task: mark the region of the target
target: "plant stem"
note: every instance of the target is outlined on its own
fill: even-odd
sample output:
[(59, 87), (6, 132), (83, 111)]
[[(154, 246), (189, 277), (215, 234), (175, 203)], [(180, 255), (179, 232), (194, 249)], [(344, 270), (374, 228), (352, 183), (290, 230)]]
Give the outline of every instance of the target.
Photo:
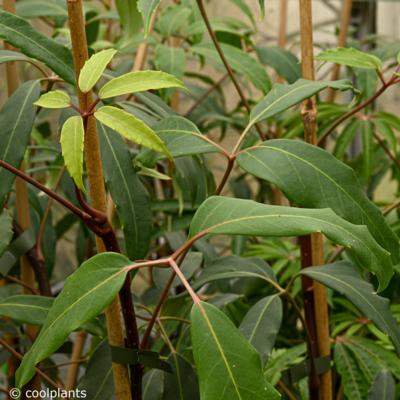
[(76, 337), (74, 343), (70, 360), (70, 366), (69, 366), (65, 383), (65, 390), (73, 390), (75, 387), (80, 365), (79, 363), (84, 347), (87, 335), (86, 331), (80, 331), (76, 333)]
[[(302, 289), (306, 322), (311, 336), (311, 342), (308, 348), (312, 366), (309, 381), (310, 400), (332, 400), (332, 378), (330, 370), (319, 376), (315, 373), (314, 359), (317, 355), (322, 356), (330, 355), (329, 323), (326, 289), (323, 285), (314, 282), (309, 278), (302, 275)], [(300, 14), (301, 53), (302, 73), (302, 78), (311, 80), (315, 79), (313, 47), (312, 5), (311, 0), (299, 0)], [(301, 256), (301, 267), (305, 268), (314, 265), (322, 265), (324, 260), (322, 233), (308, 235), (300, 238)], [(302, 114), (305, 141), (315, 145), (317, 141), (317, 122), (316, 117), (317, 113), (314, 96), (303, 103)]]
[[(224, 53), (221, 47), (213, 30), (209, 19), (204, 5), (203, 0), (196, 0), (201, 14), (215, 48), (218, 53), (221, 60), (224, 65), (231, 80), (244, 106), (250, 115), (251, 110), (248, 102), (236, 78), (231, 66), (226, 58)], [(262, 141), (265, 139), (264, 135), (260, 128), (258, 124), (255, 124), (255, 127)]]
[[(93, 207), (101, 212), (106, 213), (106, 194), (103, 176), (99, 142), (96, 126), (96, 122), (93, 115), (85, 117), (85, 155), (89, 186)], [(80, 71), (88, 57), (88, 53), (83, 12), (82, 0), (68, 0), (68, 17), (70, 29), (76, 79), (78, 81)], [(106, 310), (106, 316), (109, 345), (120, 347), (124, 347), (124, 336), (122, 323), (120, 315), (121, 308), (117, 297)], [(113, 363), (112, 365), (116, 396), (117, 400), (131, 400), (132, 396), (130, 384), (128, 367), (124, 365)], [(78, 88), (78, 94), (80, 109), (86, 111), (92, 103), (92, 97), (90, 93), (82, 93)], [(106, 250), (105, 242), (96, 236), (97, 251), (101, 252)]]

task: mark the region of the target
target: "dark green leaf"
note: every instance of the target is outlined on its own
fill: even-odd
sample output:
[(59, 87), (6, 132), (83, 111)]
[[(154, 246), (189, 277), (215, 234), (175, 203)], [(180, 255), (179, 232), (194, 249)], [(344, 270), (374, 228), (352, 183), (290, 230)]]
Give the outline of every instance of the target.
[(275, 390), (264, 378), (258, 353), (240, 333), (227, 316), (215, 307), (206, 303), (193, 304), (191, 315), (192, 324), (191, 329), (194, 358), (196, 363), (200, 385), (200, 395), (202, 400), (213, 400), (217, 399), (224, 400), (263, 400), (267, 399), (271, 400), (280, 399), (279, 395)]
[(11, 240), (13, 235), (12, 226), (12, 218), (10, 213), (7, 209), (3, 209), (3, 210), (0, 214), (0, 257), (1, 257), (9, 244)]
[(349, 249), (361, 267), (371, 271), (376, 274), (379, 280), (381, 289), (386, 287), (393, 273), (392, 266), (389, 253), (377, 244), (365, 226), (354, 225), (339, 217), (331, 209), (311, 209), (275, 206), (262, 204), (249, 200), (236, 199), (219, 196), (214, 196), (207, 199), (200, 207), (193, 218), (190, 228), (191, 237), (201, 232), (215, 234), (262, 236), (301, 236), (316, 232), (322, 232), (335, 243), (340, 244)]
[(0, 37), (19, 49), (26, 55), (34, 58), (44, 63), (62, 78), (66, 81), (73, 84), (75, 80), (71, 52), (64, 46), (58, 43), (54, 40), (48, 38), (37, 31), (27, 22), (23, 19), (12, 14), (0, 10)]
[(395, 382), (389, 370), (383, 369), (376, 376), (372, 386), (370, 389), (368, 396), (368, 400), (395, 400)]
[[(20, 86), (8, 100), (0, 111), (0, 141), (2, 145), (0, 149), (0, 159), (9, 163), (18, 168), (23, 158), (27, 146), (29, 142), (30, 135), (33, 128), (36, 114), (36, 110), (33, 104), (39, 97), (40, 93), (40, 86), (38, 81), (29, 81)], [(14, 175), (0, 168), (0, 206), (2, 206), (15, 178)], [(0, 12), (0, 22), (1, 20), (1, 10)]]
[(156, 48), (155, 53), (155, 57), (154, 61), (157, 69), (174, 75), (177, 79), (182, 79), (185, 69), (185, 53), (183, 48), (175, 47), (168, 46), (163, 44), (159, 44)]
[(373, 144), (373, 124), (369, 121), (362, 121), (361, 125), (362, 131), (362, 136), (363, 164), (362, 173), (364, 182), (368, 182), (369, 178), (371, 177), (372, 171)]
[(353, 223), (367, 226), (376, 240), (391, 253), (394, 262), (398, 261), (398, 239), (389, 226), (379, 210), (366, 196), (353, 170), (322, 149), (305, 143), (291, 140), (271, 140), (259, 146), (244, 150), (238, 157), (238, 164), (251, 174), (275, 184), (285, 193), (289, 200), (300, 206), (305, 207), (321, 208), (328, 207), (344, 218)]
[(99, 130), (102, 158), (106, 182), (120, 217), (124, 233), (127, 251), (128, 256), (133, 260), (143, 258), (147, 253), (151, 236), (152, 218), (149, 198), (146, 190), (137, 175), (134, 169), (129, 149), (121, 138), (116, 133), (99, 123)]
[(270, 354), (274, 346), (276, 337), (280, 328), (282, 320), (282, 302), (279, 296), (273, 295), (264, 298), (257, 302), (248, 312), (244, 318), (240, 326), (240, 330), (242, 333), (257, 350), (261, 356), (264, 363)]
[(30, 350), (26, 353), (22, 362), (16, 373), (16, 384), (19, 388), (29, 381), (35, 374), (35, 365), (50, 355), (62, 345), (70, 333), (102, 312), (115, 297), (122, 286), (127, 273), (126, 267), (131, 264), (130, 260), (120, 254), (110, 253), (103, 253), (95, 256), (81, 265), (73, 274), (69, 276), (62, 291), (55, 300), (50, 310), (40, 333)]
[[(265, 93), (271, 89), (271, 80), (266, 72), (264, 67), (248, 54), (240, 49), (227, 44), (220, 44), (225, 56), (233, 69), (234, 70), (247, 76), (254, 85), (257, 88), (261, 90)], [(220, 58), (213, 44), (209, 43), (203, 43), (191, 47), (192, 51), (205, 57), (208, 57), (221, 64)]]
[(269, 47), (260, 47), (256, 48), (257, 52), (259, 58), (262, 63), (272, 67), (277, 73), (289, 83), (293, 83), (301, 78), (301, 73), (300, 64), (298, 58), (294, 54), (287, 50), (283, 48), (275, 46)]
[(274, 84), (271, 90), (252, 110), (250, 116), (250, 121), (249, 125), (253, 125), (253, 124), (271, 117), (291, 107), (329, 87), (338, 90), (352, 90), (353, 88), (351, 82), (347, 80), (343, 80), (327, 82), (319, 81), (312, 81), (301, 79), (290, 85), (282, 84)]
[(119, 15), (125, 40), (129, 40), (136, 34), (140, 31), (142, 24), (142, 19), (137, 6), (137, 0), (116, 0), (115, 4)]
[(16, 4), (16, 14), (21, 17), (26, 18), (51, 17), (67, 17), (68, 15), (66, 7), (65, 2), (57, 0), (51, 2), (43, 0), (27, 0), (23, 1), (18, 1)]
[(146, 373), (143, 378), (143, 400), (162, 400), (163, 390), (163, 379), (164, 375), (163, 371), (157, 369), (153, 369)]
[(396, 349), (398, 354), (400, 354), (400, 328), (390, 311), (389, 304), (389, 300), (376, 294), (372, 285), (361, 278), (358, 271), (352, 264), (343, 261), (327, 265), (317, 268), (308, 268), (301, 271), (301, 273), (339, 292), (351, 301), (367, 318), (371, 320), (384, 332), (390, 337)]

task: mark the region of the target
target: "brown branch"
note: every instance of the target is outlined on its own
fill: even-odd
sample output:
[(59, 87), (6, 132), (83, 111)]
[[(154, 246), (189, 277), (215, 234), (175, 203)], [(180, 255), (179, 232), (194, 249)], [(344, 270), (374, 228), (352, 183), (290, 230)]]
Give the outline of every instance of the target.
[(17, 284), (23, 287), (35, 295), (38, 295), (39, 293), (36, 288), (35, 288), (31, 286), (19, 279), (15, 277), (8, 275), (7, 275), (3, 277), (6, 280)]
[(383, 141), (375, 131), (373, 134), (375, 138), (379, 144), (391, 160), (398, 169), (400, 170), (400, 160), (394, 155), (392, 153), (388, 147), (387, 146), (384, 140)]
[[(37, 367), (35, 367), (36, 372), (41, 378), (52, 386), (60, 389), (62, 390), (65, 389), (47, 375), (40, 369)], [(0, 344), (10, 353), (16, 358), (19, 360), (23, 360), (23, 356), (19, 353), (4, 340), (4, 339), (0, 338)]]
[[(229, 76), (240, 98), (248, 113), (250, 114), (251, 110), (248, 102), (236, 78), (231, 66), (226, 58), (224, 53), (221, 47), (213, 30), (204, 5), (203, 0), (197, 0), (197, 3), (208, 32), (211, 38), (217, 52), (223, 64), (226, 69)], [(255, 127), (261, 139), (261, 140), (265, 140), (265, 136), (261, 130), (258, 124), (255, 124)]]

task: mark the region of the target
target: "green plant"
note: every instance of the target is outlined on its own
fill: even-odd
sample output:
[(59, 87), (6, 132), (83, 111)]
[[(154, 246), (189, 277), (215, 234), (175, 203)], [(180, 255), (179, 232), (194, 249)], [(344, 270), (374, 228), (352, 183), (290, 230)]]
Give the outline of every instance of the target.
[[(79, 390), (89, 399), (167, 400), (296, 399), (395, 399), (398, 394), (400, 344), (398, 202), (383, 204), (373, 200), (385, 176), (398, 193), (398, 116), (372, 107), (377, 97), (399, 82), (398, 43), (377, 46), (371, 53), (351, 46), (321, 51), (315, 60), (345, 66), (349, 79), (315, 80), (310, 0), (301, 0), (301, 70), (296, 55), (278, 46), (257, 47), (254, 15), (246, 1), (232, 0), (242, 18), (210, 17), (202, 0), (184, 0), (168, 5), (156, 0), (116, 1), (115, 8), (107, 1), (59, 1), (26, 0), (15, 3), (9, 0), (0, 14), (0, 37), (9, 43), (0, 53), (0, 62), (6, 63), (10, 96), (0, 111), (0, 204), (0, 271), (3, 277), (0, 295), (2, 361), (9, 388), (40, 391), (46, 385), (57, 390)], [(52, 26), (54, 37), (45, 36), (26, 20), (38, 17)], [(201, 69), (206, 63), (224, 71), (215, 79)], [(335, 92), (345, 92), (353, 102), (331, 101)], [(348, 150), (359, 139), (362, 150), (355, 156)], [(259, 2), (261, 14), (265, 12), (263, 0)]]

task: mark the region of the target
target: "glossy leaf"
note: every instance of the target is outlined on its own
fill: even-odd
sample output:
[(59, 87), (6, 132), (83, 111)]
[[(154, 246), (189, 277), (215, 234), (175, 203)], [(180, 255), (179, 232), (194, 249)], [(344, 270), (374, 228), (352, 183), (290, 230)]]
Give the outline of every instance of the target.
[(179, 157), (189, 155), (208, 153), (220, 152), (220, 149), (207, 141), (206, 139), (194, 123), (187, 119), (177, 116), (164, 118), (153, 127), (155, 131), (164, 143), (170, 153), (174, 157)]
[(400, 328), (391, 313), (389, 307), (389, 300), (376, 294), (372, 285), (361, 278), (358, 271), (353, 265), (348, 262), (343, 261), (327, 265), (317, 268), (308, 268), (301, 271), (301, 273), (337, 291), (350, 300), (366, 317), (374, 322), (376, 326), (388, 335), (391, 339), (395, 347), (398, 354), (400, 355)]
[(78, 116), (72, 116), (63, 125), (60, 138), (62, 153), (67, 170), (77, 186), (83, 191), (85, 190), (83, 182), (83, 162), (84, 140), (84, 126), (82, 117)]
[(377, 244), (365, 226), (354, 225), (339, 217), (331, 209), (310, 209), (267, 205), (248, 200), (220, 197), (209, 197), (197, 211), (191, 223), (190, 232), (191, 237), (201, 232), (216, 234), (263, 236), (301, 236), (316, 232), (321, 232), (335, 243), (340, 244), (347, 248), (362, 267), (376, 274), (380, 283), (380, 290), (386, 287), (393, 273), (392, 266), (389, 253)]
[(262, 63), (272, 67), (275, 71), (289, 83), (293, 83), (301, 78), (301, 71), (300, 64), (298, 58), (294, 54), (287, 50), (283, 48), (276, 46), (272, 46), (268, 47), (260, 47), (256, 48), (257, 52), (259, 58)]
[(197, 289), (207, 283), (222, 279), (241, 278), (257, 278), (263, 280), (268, 284), (272, 281), (276, 281), (276, 278), (270, 266), (265, 261), (254, 257), (244, 258), (232, 255), (217, 258), (205, 268), (203, 270), (199, 277), (194, 282), (193, 287)]
[(68, 94), (62, 91), (57, 90), (55, 91), (51, 91), (43, 94), (34, 104), (38, 107), (48, 108), (53, 109), (65, 108), (70, 107), (71, 100)]
[(0, 37), (21, 50), (21, 52), (28, 56), (43, 62), (51, 69), (66, 81), (73, 84), (75, 81), (71, 51), (66, 47), (60, 44), (54, 40), (46, 37), (33, 28), (30, 24), (23, 19), (7, 12), (0, 10)]
[(99, 131), (102, 159), (106, 183), (117, 210), (123, 230), (125, 239), (125, 246), (127, 250), (127, 255), (133, 260), (145, 257), (148, 251), (152, 227), (152, 216), (150, 208), (150, 200), (145, 188), (138, 177), (135, 171), (129, 149), (121, 138), (114, 132), (99, 123)]
[(345, 347), (341, 342), (336, 342), (334, 349), (334, 358), (336, 367), (342, 379), (342, 383), (346, 397), (356, 400), (365, 400), (367, 397), (368, 385), (366, 380), (349, 349)]
[[(24, 156), (34, 124), (36, 114), (36, 110), (33, 104), (39, 97), (40, 93), (40, 86), (38, 81), (30, 81), (21, 85), (6, 102), (0, 111), (0, 140), (1, 144), (0, 151), (0, 159), (9, 163), (18, 168)], [(0, 207), (3, 206), (6, 196), (11, 189), (15, 176), (0, 167)]]
[(275, 344), (275, 340), (280, 328), (282, 320), (282, 302), (279, 296), (275, 295), (264, 297), (259, 301), (248, 311), (240, 325), (240, 331), (246, 338), (257, 350), (261, 356), (264, 363), (270, 354)]
[(357, 68), (375, 69), (380, 70), (382, 69), (382, 64), (381, 60), (377, 57), (371, 54), (366, 53), (358, 50), (354, 48), (338, 48), (326, 50), (320, 53), (316, 56), (316, 60), (325, 61)]
[(115, 78), (106, 83), (99, 91), (99, 97), (103, 99), (122, 95), (150, 90), (155, 90), (169, 88), (183, 88), (184, 84), (178, 79), (171, 75), (161, 71), (134, 71)]
[(78, 83), (80, 90), (85, 93), (89, 92), (95, 85), (101, 77), (108, 64), (109, 64), (117, 52), (115, 49), (106, 49), (108, 50), (103, 50), (91, 56), (85, 63), (80, 72)]
[(347, 220), (355, 224), (366, 225), (376, 240), (391, 253), (394, 262), (398, 261), (399, 241), (378, 208), (367, 197), (353, 170), (323, 149), (298, 141), (279, 139), (265, 142), (262, 145), (247, 149), (241, 152), (238, 157), (238, 164), (249, 173), (277, 185), (285, 194), (289, 200), (302, 207), (322, 208), (329, 207), (336, 213)]
[(105, 125), (114, 130), (127, 139), (151, 149), (164, 154), (171, 159), (171, 155), (163, 142), (151, 128), (128, 112), (112, 106), (103, 106), (94, 113), (96, 119)]
[[(228, 44), (220, 44), (225, 56), (233, 70), (243, 74), (248, 77), (255, 87), (261, 90), (265, 93), (271, 89), (271, 80), (264, 68), (261, 64), (244, 51)], [(212, 43), (204, 43), (190, 47), (192, 52), (207, 57), (208, 57), (217, 62), (221, 63), (220, 57)]]
[(395, 382), (389, 370), (383, 369), (376, 376), (372, 386), (368, 394), (368, 400), (383, 400), (381, 399), (390, 400), (395, 400), (396, 391), (395, 388)]
[(86, 322), (91, 320), (105, 309), (115, 297), (122, 286), (127, 273), (125, 267), (131, 264), (130, 260), (120, 254), (110, 253), (103, 253), (93, 257), (81, 265), (73, 274), (69, 276), (62, 291), (55, 300), (51, 308), (41, 331), (30, 350), (26, 353), (22, 362), (16, 373), (16, 384), (19, 388), (29, 381), (35, 374), (35, 365), (50, 355), (61, 346), (70, 333)]
[(146, 37), (149, 33), (150, 25), (152, 16), (156, 11), (161, 1), (162, 0), (138, 0), (137, 5), (139, 11), (142, 15), (144, 28), (144, 33)]
[(274, 84), (271, 90), (252, 110), (250, 116), (250, 125), (262, 121), (290, 108), (308, 98), (329, 87), (338, 90), (352, 90), (352, 86), (351, 82), (347, 80), (333, 81), (312, 81), (300, 79), (294, 83), (289, 85), (283, 84)]
[(212, 305), (202, 302), (193, 305), (191, 313), (192, 324), (191, 329), (193, 348), (193, 353), (197, 368), (200, 386), (200, 396), (202, 400), (213, 400), (217, 399), (224, 400), (263, 400), (267, 399), (272, 400), (281, 398), (275, 390), (264, 378), (259, 356), (255, 350), (247, 341), (225, 314)]
[(0, 257), (2, 256), (5, 251), (11, 240), (13, 235), (12, 224), (12, 218), (10, 213), (7, 209), (3, 209), (1, 213), (0, 214)]

